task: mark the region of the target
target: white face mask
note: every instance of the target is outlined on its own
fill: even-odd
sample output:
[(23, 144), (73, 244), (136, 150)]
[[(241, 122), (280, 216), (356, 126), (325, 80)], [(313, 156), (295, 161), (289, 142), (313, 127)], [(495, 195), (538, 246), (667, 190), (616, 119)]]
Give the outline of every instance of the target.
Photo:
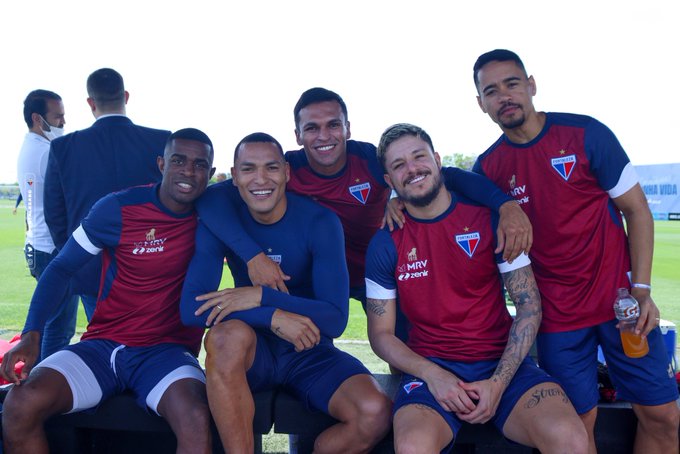
[(43, 134), (47, 139), (51, 141), (55, 139), (56, 138), (63, 136), (64, 132), (64, 128), (60, 128), (50, 125), (41, 115), (41, 118), (44, 123), (50, 130), (48, 131), (42, 128)]

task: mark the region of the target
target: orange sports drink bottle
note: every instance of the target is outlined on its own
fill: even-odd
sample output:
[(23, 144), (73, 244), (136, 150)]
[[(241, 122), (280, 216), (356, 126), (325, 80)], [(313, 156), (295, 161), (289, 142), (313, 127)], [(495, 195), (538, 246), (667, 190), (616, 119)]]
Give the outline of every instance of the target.
[(614, 304), (614, 309), (616, 317), (619, 321), (619, 326), (623, 349), (626, 356), (633, 358), (639, 358), (645, 356), (649, 351), (648, 340), (635, 333), (635, 329), (640, 313), (639, 303), (629, 294), (628, 290), (624, 288), (620, 288)]

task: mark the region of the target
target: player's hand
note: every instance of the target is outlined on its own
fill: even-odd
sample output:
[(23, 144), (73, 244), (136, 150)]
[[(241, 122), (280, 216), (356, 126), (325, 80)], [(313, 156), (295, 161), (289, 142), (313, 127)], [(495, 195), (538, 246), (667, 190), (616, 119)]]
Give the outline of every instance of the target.
[(654, 329), (659, 325), (660, 319), (660, 312), (650, 295), (650, 289), (631, 288), (631, 295), (638, 301), (640, 308), (640, 316), (636, 325), (636, 332), (643, 337), (645, 337)]
[(262, 298), (262, 289), (259, 285), (255, 287), (249, 287), (229, 288), (201, 295), (196, 297), (196, 301), (206, 301), (196, 310), (195, 315), (199, 316), (205, 312), (211, 310), (206, 322), (206, 326), (210, 326), (220, 321), (233, 312), (245, 310), (260, 306)]
[(524, 251), (528, 255), (533, 242), (533, 233), (532, 226), (527, 216), (516, 201), (509, 201), (502, 204), (499, 210), (500, 217), (497, 232), (497, 237), (498, 245), (495, 251), (496, 254), (503, 251), (503, 259), (510, 263)]
[(422, 376), (427, 384), (430, 391), (439, 404), (447, 411), (456, 413), (460, 416), (472, 412), (476, 407), (467, 392), (459, 386), (460, 379), (453, 374), (436, 365)]
[[(36, 331), (30, 331), (25, 333), (21, 336), (21, 340), (8, 351), (4, 355), (1, 368), (0, 373), (5, 380), (18, 386), (21, 384), (21, 381), (27, 378), (31, 370), (37, 361), (40, 351), (40, 333)], [(19, 377), (15, 372), (15, 365), (21, 361), (25, 364)]]
[(248, 275), (253, 285), (258, 285), (289, 293), (284, 281), (288, 280), (291, 278), (283, 272), (278, 264), (273, 261), (262, 252), (251, 258), (247, 263)]
[(384, 216), (381, 225), (382, 229), (386, 224), (390, 231), (390, 232), (394, 230), (395, 224), (401, 229), (405, 222), (405, 217), (403, 211), (404, 205), (400, 198), (396, 197), (388, 200), (386, 207)]
[(278, 336), (294, 345), (297, 352), (313, 348), (320, 342), (320, 331), (316, 325), (307, 317), (281, 310), (277, 308), (272, 317), (271, 330)]
[(456, 415), (462, 420), (472, 424), (481, 424), (486, 422), (494, 416), (498, 407), (504, 388), (500, 382), (488, 379), (471, 383), (459, 382), (459, 386), (468, 393), (468, 396), (477, 401), (476, 408), (472, 411), (466, 414), (460, 414)]

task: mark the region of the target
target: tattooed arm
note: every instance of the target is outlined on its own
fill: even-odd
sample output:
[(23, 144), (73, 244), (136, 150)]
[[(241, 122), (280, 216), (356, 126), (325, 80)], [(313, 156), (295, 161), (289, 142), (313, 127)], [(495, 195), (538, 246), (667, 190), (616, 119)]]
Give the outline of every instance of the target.
[(516, 314), (515, 319), (510, 329), (508, 341), (502, 356), (494, 373), (488, 380), (460, 385), (467, 391), (470, 396), (479, 400), (476, 410), (467, 415), (461, 415), (461, 419), (471, 423), (482, 423), (487, 421), (494, 415), (501, 396), (509, 384), (518, 368), (528, 353), (535, 339), (541, 321), (542, 315), (540, 296), (531, 267), (528, 265), (502, 274), (505, 286), (516, 307)]
[(465, 391), (459, 385), (459, 378), (412, 350), (402, 341), (395, 336), (396, 308), (396, 299), (379, 299), (367, 298), (368, 334), (372, 349), (381, 358), (397, 369), (417, 377), (424, 381), (435, 398), (445, 410), (455, 412), (459, 414), (466, 414), (474, 410), (475, 406)]

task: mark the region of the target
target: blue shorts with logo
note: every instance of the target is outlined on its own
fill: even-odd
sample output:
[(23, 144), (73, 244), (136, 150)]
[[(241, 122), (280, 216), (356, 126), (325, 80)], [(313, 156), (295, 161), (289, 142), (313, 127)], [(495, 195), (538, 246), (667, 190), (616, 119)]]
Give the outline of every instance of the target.
[(617, 321), (613, 320), (591, 327), (572, 331), (555, 333), (540, 333), (537, 338), (538, 360), (540, 365), (560, 382), (574, 405), (577, 413), (584, 414), (596, 406), (599, 399), (597, 375), (597, 346), (601, 346), (608, 368), (610, 377), (620, 399), (643, 405), (659, 405), (674, 401), (678, 398), (678, 386), (666, 350), (661, 332), (658, 327), (648, 334), (649, 353), (641, 358), (628, 358), (623, 352), (619, 331), (616, 327)]
[(311, 349), (300, 352), (296, 352), (290, 343), (268, 333), (257, 332), (257, 345), (253, 364), (246, 374), (252, 392), (267, 390), (280, 386), (304, 402), (307, 407), (328, 413), (328, 403), (335, 392), (346, 379), (358, 374), (371, 374), (364, 365), (351, 355), (336, 348), (331, 341), (326, 340)]
[[(541, 383), (556, 382), (546, 372), (537, 367), (531, 358), (527, 357), (520, 365), (513, 378), (503, 394), (495, 414), (490, 421), (502, 432), (504, 424), (518, 401), (526, 391)], [(393, 415), (402, 407), (413, 404), (421, 404), (432, 408), (439, 413), (449, 426), (454, 434), (458, 434), (463, 422), (453, 412), (449, 412), (442, 408), (429, 390), (426, 383), (419, 378), (408, 374), (404, 374), (394, 402)], [(427, 358), (454, 374), (464, 382), (472, 382), (487, 379), (494, 373), (498, 364), (498, 360), (481, 361), (470, 363), (455, 361), (448, 361), (431, 357)], [(447, 450), (453, 446), (451, 444)]]
[(46, 367), (56, 370), (64, 376), (69, 384), (73, 395), (73, 407), (71, 412), (93, 408), (109, 397), (130, 389), (135, 395), (138, 403), (142, 408), (150, 408), (157, 413), (157, 406), (163, 394), (172, 383), (183, 378), (192, 378), (205, 383), (205, 375), (197, 360), (186, 346), (175, 344), (162, 344), (144, 347), (130, 347), (113, 341), (101, 339), (88, 339), (68, 346), (39, 363), (36, 367)]

